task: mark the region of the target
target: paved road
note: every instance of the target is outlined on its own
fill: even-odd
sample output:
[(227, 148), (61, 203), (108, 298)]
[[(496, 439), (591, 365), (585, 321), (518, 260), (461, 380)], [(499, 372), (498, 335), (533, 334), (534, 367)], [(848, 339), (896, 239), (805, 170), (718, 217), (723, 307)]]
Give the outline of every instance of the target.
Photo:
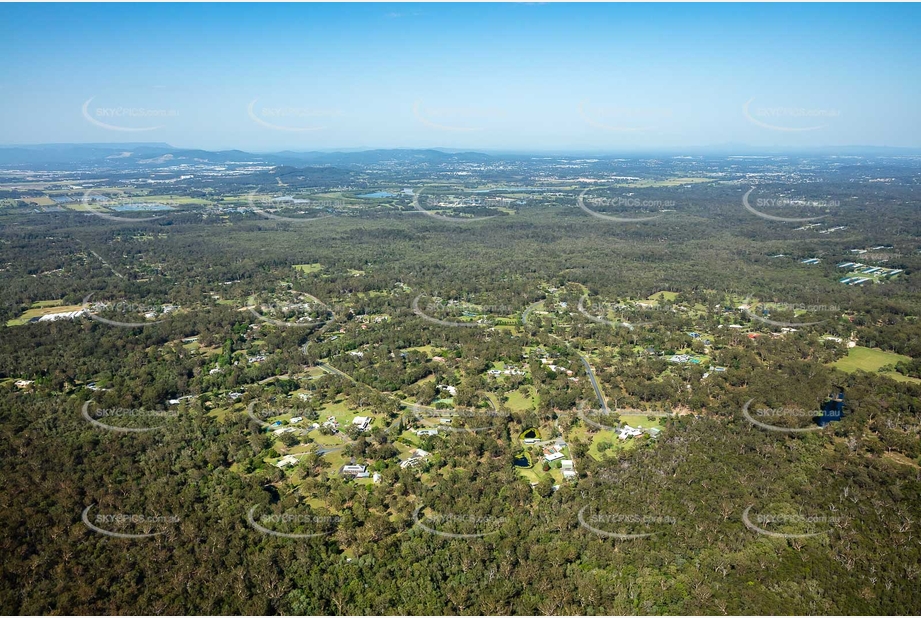
[(534, 309), (543, 302), (543, 301), (538, 301), (528, 306), (522, 314), (521, 319), (523, 325), (527, 325), (530, 314)]
[(347, 374), (324, 362), (317, 362), (317, 367), (324, 371), (328, 373), (337, 375), (346, 379), (354, 383), (359, 384), (356, 380)]
[(594, 375), (593, 371), (587, 359), (584, 355), (580, 354), (580, 357), (586, 369), (588, 375), (604, 413), (609, 413), (609, 409), (603, 397), (602, 393)]

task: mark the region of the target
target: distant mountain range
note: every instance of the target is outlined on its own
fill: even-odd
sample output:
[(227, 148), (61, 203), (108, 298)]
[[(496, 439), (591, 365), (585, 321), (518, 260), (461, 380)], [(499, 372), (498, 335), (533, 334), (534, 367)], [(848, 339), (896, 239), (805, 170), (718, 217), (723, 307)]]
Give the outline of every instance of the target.
[(256, 154), (238, 150), (213, 151), (177, 148), (164, 143), (122, 143), (118, 144), (50, 144), (0, 147), (0, 166), (26, 166), (34, 168), (47, 168), (64, 165), (68, 166), (118, 169), (150, 167), (157, 168), (186, 164), (254, 164), (288, 166), (364, 166), (388, 163), (415, 164), (438, 164), (448, 162), (482, 162), (492, 159), (490, 155), (474, 152), (453, 153), (432, 149), (385, 149), (350, 152), (300, 152), (288, 151)]
[(771, 156), (782, 155), (805, 156), (890, 156), (921, 155), (921, 149), (857, 146), (798, 149), (727, 144), (707, 147), (645, 151), (634, 150), (618, 153), (504, 153), (460, 152), (438, 149), (379, 149), (325, 152), (315, 151), (306, 152), (284, 151), (273, 153), (252, 153), (240, 150), (224, 150), (216, 151), (177, 148), (165, 143), (98, 143), (94, 144), (56, 144), (0, 146), (0, 166), (39, 169), (83, 168), (120, 170), (144, 168), (156, 169), (184, 164), (303, 166), (363, 167), (381, 164), (403, 164), (480, 163), (499, 160), (524, 159), (541, 156), (594, 157), (634, 156), (638, 157), (663, 156)]

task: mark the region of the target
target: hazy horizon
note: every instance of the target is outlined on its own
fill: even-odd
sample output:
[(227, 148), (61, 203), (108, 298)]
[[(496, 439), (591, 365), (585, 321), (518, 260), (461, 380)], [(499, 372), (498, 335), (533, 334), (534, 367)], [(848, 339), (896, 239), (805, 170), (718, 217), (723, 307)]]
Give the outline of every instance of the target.
[[(13, 27), (0, 44), (4, 56), (19, 59), (0, 70), (0, 112), (8, 120), (0, 131), (0, 144), (165, 142), (177, 148), (234, 149), (255, 152), (428, 148), (512, 152), (617, 152), (709, 149), (723, 147), (792, 150), (857, 147), (919, 148), (921, 129), (915, 118), (921, 87), (914, 75), (921, 59), (916, 33), (920, 8), (915, 5), (541, 5), (519, 4), (483, 5), (352, 4), (268, 5), (33, 5), (9, 4), (0, 6), (0, 16)], [(41, 38), (21, 25), (41, 23)]]
[(286, 152), (297, 154), (350, 154), (379, 151), (435, 151), (451, 154), (471, 153), (492, 156), (595, 156), (608, 157), (651, 156), (660, 155), (673, 157), (732, 156), (744, 157), (805, 156), (853, 157), (882, 155), (903, 156), (921, 156), (921, 147), (866, 146), (862, 145), (784, 147), (754, 146), (747, 144), (720, 144), (679, 147), (639, 147), (614, 149), (579, 149), (563, 147), (552, 149), (530, 148), (482, 148), (474, 146), (463, 148), (436, 146), (402, 147), (398, 146), (387, 146), (308, 148), (251, 149), (241, 148), (206, 148), (195, 146), (178, 146), (163, 142), (127, 143), (114, 141), (110, 142), (77, 142), (0, 144), (0, 148), (10, 149), (19, 148), (83, 147), (90, 148), (167, 148), (179, 151), (229, 152), (234, 151), (257, 155), (280, 154)]

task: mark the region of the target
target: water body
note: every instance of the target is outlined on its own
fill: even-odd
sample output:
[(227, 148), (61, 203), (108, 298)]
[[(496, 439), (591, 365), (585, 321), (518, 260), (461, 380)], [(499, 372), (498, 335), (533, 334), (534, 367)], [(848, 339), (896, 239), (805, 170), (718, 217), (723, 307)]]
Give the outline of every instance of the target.
[(157, 211), (174, 210), (173, 207), (165, 204), (151, 203), (133, 203), (131, 204), (124, 204), (110, 207), (110, 209), (118, 212), (141, 211)]
[(520, 452), (514, 457), (513, 462), (513, 466), (521, 468), (529, 468), (533, 467), (533, 463), (530, 459), (529, 455), (524, 452)]
[(383, 191), (376, 191), (378, 192), (367, 193), (369, 194), (358, 195), (359, 198), (374, 199), (384, 198), (391, 197), (395, 197), (395, 194), (389, 192)]

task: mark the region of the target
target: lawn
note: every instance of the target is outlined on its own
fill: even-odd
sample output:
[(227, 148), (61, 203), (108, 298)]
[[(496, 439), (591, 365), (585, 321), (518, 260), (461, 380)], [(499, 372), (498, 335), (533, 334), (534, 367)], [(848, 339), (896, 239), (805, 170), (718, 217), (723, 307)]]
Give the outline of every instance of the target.
[(342, 429), (351, 424), (355, 416), (368, 416), (368, 414), (362, 414), (360, 410), (350, 410), (345, 399), (337, 399), (335, 402), (326, 404), (318, 411), (320, 423), (324, 422), (329, 416), (334, 416)]
[(223, 421), (228, 414), (232, 412), (232, 408), (216, 407), (208, 412), (207, 415), (216, 419), (219, 421)]
[(677, 292), (665, 291), (660, 291), (648, 297), (647, 300), (653, 300), (657, 301), (663, 299), (672, 302), (677, 298), (678, 294)]
[(317, 429), (309, 432), (307, 435), (313, 442), (320, 446), (327, 447), (336, 447), (343, 446), (344, 442), (336, 435), (324, 435)]
[(411, 351), (417, 351), (422, 352), (430, 356), (435, 355), (433, 346), (429, 345), (424, 345), (426, 346), (421, 346), (404, 348), (404, 351), (408, 352)]
[(316, 379), (322, 377), (323, 375), (327, 375), (325, 371), (318, 367), (310, 367), (306, 372), (309, 377)]
[[(617, 452), (635, 448), (643, 438), (629, 438), (625, 440), (620, 440), (616, 432), (612, 430), (597, 430), (594, 434), (590, 434), (585, 426), (572, 428), (567, 434), (567, 440), (573, 440), (577, 439), (585, 443), (591, 443), (587, 453), (598, 462), (607, 457), (615, 457)], [(645, 416), (627, 415), (620, 417), (623, 421), (634, 427), (652, 427), (659, 425), (656, 423), (650, 423)], [(608, 442), (612, 446), (603, 453), (598, 450), (599, 442)], [(623, 419), (630, 419), (631, 423)], [(637, 421), (642, 418), (642, 422)]]
[(303, 273), (314, 273), (323, 270), (323, 265), (319, 263), (313, 263), (311, 264), (299, 264), (292, 266), (297, 270)]
[(54, 314), (78, 311), (84, 308), (80, 305), (74, 305), (66, 306), (60, 305), (61, 301), (39, 301), (35, 303), (19, 317), (7, 321), (7, 327), (27, 324), (33, 318)]
[[(875, 348), (869, 348), (858, 346), (848, 350), (848, 355), (831, 364), (838, 369), (847, 373), (852, 373), (858, 370), (870, 372), (877, 372), (881, 368), (888, 365), (894, 365), (901, 361), (910, 361), (911, 357)], [(904, 382), (921, 383), (921, 380), (892, 371), (879, 373), (897, 381)]]
[(651, 428), (662, 428), (659, 418), (655, 417), (651, 421), (646, 415), (628, 415), (622, 414), (620, 416), (621, 422), (636, 428), (650, 429)]
[(877, 348), (869, 348), (859, 346), (850, 348), (847, 355), (831, 364), (840, 370), (850, 373), (859, 370), (870, 372), (875, 372), (887, 365), (893, 365), (901, 361), (910, 361), (911, 357), (881, 350)]
[(550, 471), (544, 472), (542, 468), (544, 461), (543, 456), (535, 464), (533, 468), (515, 468), (529, 483), (537, 483), (545, 478), (550, 477), (554, 484), (562, 484), (562, 471), (552, 466)]
[[(535, 404), (533, 395), (525, 395), (518, 389), (507, 394), (508, 399), (506, 404), (510, 410), (521, 411), (535, 409)], [(526, 388), (530, 391), (532, 387), (528, 386)]]

